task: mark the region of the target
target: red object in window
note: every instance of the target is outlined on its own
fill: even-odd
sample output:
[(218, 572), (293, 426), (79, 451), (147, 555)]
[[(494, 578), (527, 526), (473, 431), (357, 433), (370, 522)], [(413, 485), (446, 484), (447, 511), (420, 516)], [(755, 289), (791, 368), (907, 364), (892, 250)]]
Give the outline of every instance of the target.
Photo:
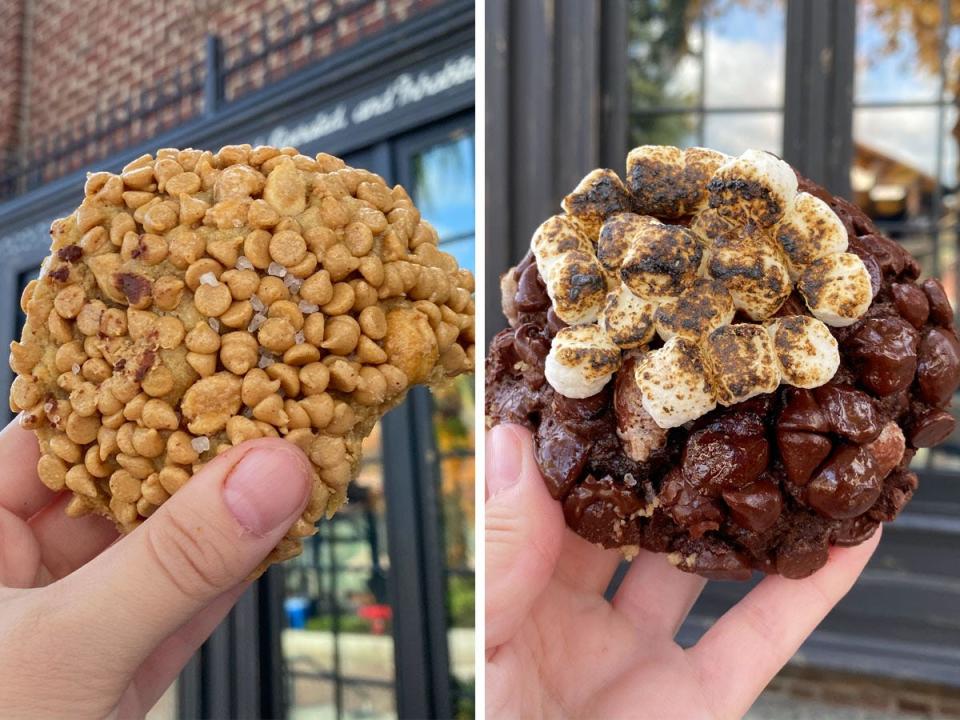
[(392, 618), (392, 610), (389, 605), (379, 604), (361, 606), (357, 609), (357, 616), (370, 622), (372, 632), (377, 635), (383, 635), (386, 629), (386, 622)]

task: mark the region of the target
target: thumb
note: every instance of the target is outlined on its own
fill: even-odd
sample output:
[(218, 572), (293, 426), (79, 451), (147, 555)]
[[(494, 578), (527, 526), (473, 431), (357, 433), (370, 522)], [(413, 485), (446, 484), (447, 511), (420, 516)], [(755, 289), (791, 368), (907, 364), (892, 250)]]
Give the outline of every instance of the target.
[(73, 597), (64, 613), (90, 631), (90, 639), (105, 638), (120, 667), (135, 668), (157, 645), (220, 594), (242, 582), (273, 549), (304, 510), (311, 488), (311, 467), (300, 449), (283, 439), (259, 439), (238, 446), (212, 460), (135, 531), (62, 582), (71, 586), (60, 590), (61, 597)]
[(565, 525), (560, 504), (551, 497), (540, 474), (533, 453), (533, 440), (528, 430), (516, 425), (503, 425), (492, 428), (487, 436), (487, 451), (486, 484), (489, 497), (485, 505), (486, 645), (488, 653), (514, 636), (552, 576), (559, 554)]

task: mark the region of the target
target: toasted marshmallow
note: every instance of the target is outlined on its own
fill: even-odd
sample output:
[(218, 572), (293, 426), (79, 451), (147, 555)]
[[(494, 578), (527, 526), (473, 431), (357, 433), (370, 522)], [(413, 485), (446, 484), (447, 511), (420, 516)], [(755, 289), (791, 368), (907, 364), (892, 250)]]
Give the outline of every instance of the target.
[(767, 326), (780, 366), (781, 382), (798, 387), (810, 389), (826, 384), (835, 374), (839, 366), (840, 356), (837, 342), (826, 325), (819, 320), (803, 315), (780, 317)]
[(682, 179), (682, 183), (684, 190), (684, 214), (694, 213), (707, 207), (709, 196), (707, 185), (720, 167), (731, 160), (730, 156), (715, 150), (698, 147), (686, 148), (683, 154), (684, 168)]
[(706, 337), (702, 345), (705, 362), (712, 377), (717, 401), (725, 407), (747, 400), (759, 394), (772, 392), (779, 386), (781, 378), (780, 367), (772, 339), (764, 327), (747, 323), (724, 326), (715, 330)]
[(598, 325), (583, 325), (562, 328), (554, 338), (545, 361), (545, 376), (552, 388), (565, 397), (577, 399), (589, 397), (600, 392), (620, 366), (621, 351)]
[(741, 222), (752, 221), (762, 227), (769, 227), (781, 220), (796, 194), (798, 185), (796, 175), (790, 166), (770, 153), (751, 149), (721, 166), (708, 184), (710, 207), (715, 208), (723, 215)]
[(805, 192), (800, 192), (795, 197), (793, 203), (776, 230), (776, 237), (787, 257), (789, 269), (793, 278), (798, 277), (802, 270), (813, 261), (825, 256), (846, 251), (848, 244), (847, 232), (841, 220), (823, 200)]
[(724, 284), (733, 299), (735, 307), (744, 311), (752, 320), (763, 320), (773, 315), (792, 293), (792, 284), (783, 252), (766, 232), (754, 228), (749, 234), (745, 231), (738, 237), (718, 240), (711, 248), (707, 268), (708, 275)]
[(677, 299), (662, 304), (657, 308), (654, 317), (656, 331), (662, 339), (667, 340), (676, 335), (697, 341), (718, 327), (729, 324), (734, 317), (735, 309), (732, 297), (722, 282), (708, 278), (697, 278), (692, 286), (683, 292)]
[(602, 309), (608, 287), (607, 276), (594, 254), (577, 250), (573, 250), (562, 254), (551, 261), (543, 279), (555, 312), (560, 319), (571, 325), (594, 322)]
[(669, 218), (682, 216), (685, 207), (684, 188), (681, 181), (684, 171), (684, 161), (683, 152), (678, 148), (670, 146), (645, 145), (637, 147), (630, 151), (627, 157), (627, 185), (633, 196), (637, 213)]
[(828, 325), (838, 327), (850, 326), (865, 313), (869, 307), (873, 296), (869, 272), (861, 259), (853, 253), (837, 253), (816, 260), (804, 269), (799, 278), (797, 287), (814, 316)]
[(601, 264), (607, 271), (616, 274), (619, 278), (619, 271), (625, 256), (630, 247), (637, 242), (639, 237), (650, 225), (658, 222), (652, 217), (628, 213), (621, 213), (609, 217), (601, 228), (597, 246), (597, 255)]
[(676, 427), (702, 416), (716, 407), (713, 387), (698, 344), (676, 335), (661, 347), (644, 355), (636, 367), (635, 378), (642, 395), (642, 405), (658, 426), (665, 429)]
[(574, 190), (563, 199), (562, 206), (567, 213), (578, 221), (586, 233), (595, 241), (602, 225), (608, 216), (633, 210), (633, 201), (618, 175), (611, 169), (595, 169), (583, 178)]
[(702, 261), (703, 250), (695, 235), (684, 227), (663, 224), (653, 219), (643, 232), (638, 235), (624, 258), (620, 273), (622, 280), (636, 295), (653, 302), (662, 302), (678, 296), (694, 282)]
[(624, 349), (636, 348), (649, 343), (655, 333), (653, 319), (656, 305), (633, 294), (627, 286), (621, 283), (619, 287), (607, 294), (605, 305), (600, 316), (600, 325), (614, 343)]
[(545, 276), (554, 260), (561, 255), (572, 250), (577, 250), (588, 253), (593, 253), (592, 243), (573, 220), (565, 215), (554, 215), (542, 223), (534, 233), (531, 239), (531, 249), (536, 259), (541, 275)]

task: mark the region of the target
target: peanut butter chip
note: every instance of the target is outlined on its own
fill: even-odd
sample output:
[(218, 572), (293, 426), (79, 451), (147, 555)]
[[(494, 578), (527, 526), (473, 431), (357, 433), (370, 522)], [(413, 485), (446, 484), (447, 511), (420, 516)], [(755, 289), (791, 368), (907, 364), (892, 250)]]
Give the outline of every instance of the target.
[(41, 450), (36, 472), (46, 487), (75, 495), (66, 508), (71, 517), (93, 512), (109, 516), (124, 533), (134, 529), (218, 455), (247, 440), (264, 437), (287, 438), (311, 459), (315, 483), (305, 511), (265, 561), (269, 564), (294, 556), (318, 519), (334, 512), (345, 502), (347, 485), (359, 466), (362, 437), (413, 382), (436, 382), (472, 368), (472, 277), (437, 247), (437, 233), (421, 218), (404, 190), (328, 155), (305, 156), (292, 149), (235, 145), (213, 152), (167, 148), (134, 159), (119, 173), (90, 174), (79, 209), (51, 227), (52, 248), (42, 276), (28, 284), (20, 301), (27, 318), (21, 341), (11, 344), (11, 404), (24, 426), (37, 432)]

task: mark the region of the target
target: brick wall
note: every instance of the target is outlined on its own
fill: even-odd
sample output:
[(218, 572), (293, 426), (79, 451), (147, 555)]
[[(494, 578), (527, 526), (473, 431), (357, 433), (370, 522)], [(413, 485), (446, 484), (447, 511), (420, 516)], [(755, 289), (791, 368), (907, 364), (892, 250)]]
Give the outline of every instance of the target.
[[(131, 123), (125, 119), (141, 109), (137, 102), (144, 92), (165, 84), (169, 90), (188, 85), (190, 78), (202, 84), (205, 38), (209, 32), (221, 37), (225, 65), (232, 68), (248, 54), (256, 54), (290, 34), (301, 36), (296, 42), (226, 76), (226, 100), (234, 100), (445, 0), (129, 0), (120, 3), (115, 0), (0, 0), (0, 176), (10, 172), (10, 158), (50, 154), (52, 141), (69, 136), (55, 151), (58, 160), (43, 167), (44, 178), (50, 179), (179, 124), (202, 111), (202, 93), (191, 91), (174, 103)], [(311, 16), (315, 22), (331, 21), (315, 33), (303, 34)], [(111, 121), (119, 127), (106, 132)], [(334, 12), (343, 15), (333, 22)]]

